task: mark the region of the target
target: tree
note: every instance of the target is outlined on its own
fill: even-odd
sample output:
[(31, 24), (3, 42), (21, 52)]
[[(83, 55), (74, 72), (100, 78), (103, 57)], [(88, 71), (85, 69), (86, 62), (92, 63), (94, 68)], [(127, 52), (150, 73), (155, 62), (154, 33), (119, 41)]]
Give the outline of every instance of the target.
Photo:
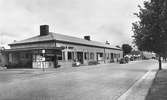
[(125, 56), (127, 54), (131, 53), (132, 49), (132, 47), (128, 44), (123, 44), (122, 47), (123, 52), (123, 56)]
[(148, 51), (157, 53), (159, 56), (159, 70), (161, 70), (161, 55), (162, 57), (165, 53), (166, 55), (167, 47), (167, 1), (165, 0), (151, 0), (149, 1), (144, 1), (144, 7), (139, 6), (140, 10), (137, 14), (136, 12), (135, 14), (139, 19), (139, 20), (133, 23), (132, 22), (133, 27), (132, 29), (134, 33), (134, 42), (138, 47), (139, 50), (144, 51)]

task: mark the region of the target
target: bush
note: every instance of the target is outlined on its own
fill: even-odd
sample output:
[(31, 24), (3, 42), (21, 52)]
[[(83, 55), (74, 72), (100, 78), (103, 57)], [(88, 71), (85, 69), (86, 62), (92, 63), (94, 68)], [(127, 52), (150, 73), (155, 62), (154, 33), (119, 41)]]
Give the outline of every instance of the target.
[(58, 68), (62, 66), (61, 65), (55, 65), (54, 68)]
[(114, 63), (114, 59), (112, 59), (111, 58), (110, 63)]
[(76, 61), (72, 63), (72, 67), (79, 67), (80, 66), (80, 62)]
[(88, 65), (97, 65), (99, 63), (96, 61), (90, 61), (89, 60)]

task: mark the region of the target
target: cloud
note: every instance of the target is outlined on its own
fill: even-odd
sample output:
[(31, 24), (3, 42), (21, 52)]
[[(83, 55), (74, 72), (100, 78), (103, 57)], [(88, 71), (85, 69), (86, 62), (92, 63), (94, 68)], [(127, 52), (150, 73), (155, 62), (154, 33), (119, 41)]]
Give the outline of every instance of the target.
[[(39, 34), (39, 24), (50, 24), (50, 31), (51, 31), (73, 36), (82, 37), (86, 34), (91, 35), (93, 39), (99, 41), (103, 41), (102, 42), (106, 40), (111, 41), (114, 45), (125, 43), (130, 43), (132, 39), (131, 38), (132, 33), (131, 30), (131, 23), (136, 19), (133, 13), (137, 11), (137, 5), (143, 1), (141, 0), (0, 0), (0, 23), (1, 21), (0, 28), (0, 32), (3, 32), (8, 37), (19, 40), (34, 36)], [(5, 42), (8, 43), (10, 42)]]

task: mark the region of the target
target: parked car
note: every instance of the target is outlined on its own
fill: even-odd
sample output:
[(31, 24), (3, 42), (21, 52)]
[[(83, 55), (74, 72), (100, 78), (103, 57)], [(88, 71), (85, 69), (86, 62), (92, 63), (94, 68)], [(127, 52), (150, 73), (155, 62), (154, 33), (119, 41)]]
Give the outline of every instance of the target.
[(0, 70), (6, 70), (8, 68), (4, 65), (0, 65)]
[(126, 57), (122, 58), (119, 60), (120, 65), (121, 64), (124, 64), (129, 62), (129, 59)]
[(121, 58), (119, 62), (121, 64), (122, 64), (126, 63), (124, 58)]
[(130, 61), (133, 61), (135, 59), (132, 57), (130, 57)]

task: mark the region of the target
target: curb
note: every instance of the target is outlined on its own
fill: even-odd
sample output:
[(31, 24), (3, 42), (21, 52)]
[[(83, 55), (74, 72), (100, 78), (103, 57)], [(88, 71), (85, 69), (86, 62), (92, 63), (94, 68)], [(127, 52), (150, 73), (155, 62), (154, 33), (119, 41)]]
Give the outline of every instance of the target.
[[(159, 100), (164, 99), (162, 100), (166, 100), (166, 96), (164, 94), (160, 96), (158, 96), (159, 94), (154, 95), (156, 94), (154, 93), (152, 93), (154, 88), (156, 87), (154, 86), (158, 86), (159, 88), (159, 85), (154, 85), (158, 82), (157, 81), (156, 79), (160, 77), (158, 77), (159, 72), (160, 74), (162, 70), (163, 71), (163, 69), (161, 70), (158, 70), (156, 75), (153, 81), (153, 84), (152, 82), (150, 89), (149, 87), (149, 91), (145, 99), (146, 100), (153, 100), (151, 99), (152, 97), (156, 100), (158, 99)], [(159, 92), (161, 92), (160, 88), (157, 92), (161, 93)], [(155, 95), (156, 98), (154, 98)], [(159, 82), (159, 84), (160, 84), (160, 83)], [(158, 97), (158, 98), (157, 99), (157, 97)]]
[(153, 71), (151, 70), (149, 71), (145, 74), (137, 81), (124, 93), (116, 100), (145, 100), (146, 96), (147, 96), (148, 92), (150, 89), (155, 78), (157, 74), (157, 71)]

